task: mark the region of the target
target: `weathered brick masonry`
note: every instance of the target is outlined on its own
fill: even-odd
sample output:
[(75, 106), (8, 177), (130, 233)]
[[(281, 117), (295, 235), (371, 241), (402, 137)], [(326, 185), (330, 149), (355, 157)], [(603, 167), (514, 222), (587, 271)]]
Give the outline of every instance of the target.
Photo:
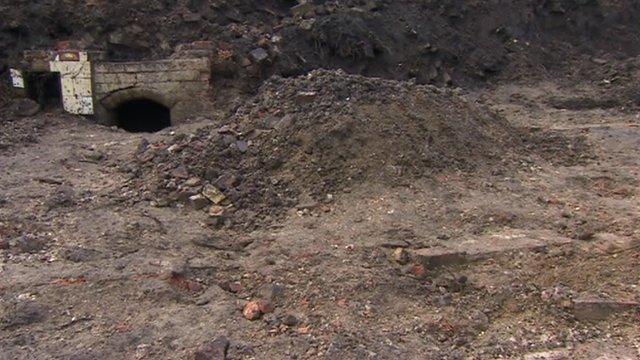
[(12, 82), (17, 91), (24, 95), (26, 87), (38, 85), (25, 83), (23, 76), (36, 73), (59, 73), (61, 105), (69, 113), (85, 115), (93, 115), (98, 122), (109, 125), (118, 124), (118, 108), (129, 102), (139, 100), (150, 100), (163, 106), (169, 110), (171, 124), (176, 124), (211, 110), (210, 94), (211, 88), (210, 78), (211, 72), (211, 44), (207, 42), (197, 42), (178, 46), (174, 55), (169, 59), (133, 62), (105, 62), (105, 53), (100, 51), (74, 50), (80, 48), (69, 42), (63, 42), (58, 50), (34, 50), (25, 52), (23, 62), (11, 71)]
[(93, 64), (93, 80), (94, 96), (96, 100), (95, 114), (100, 122), (110, 122), (111, 111), (123, 103), (132, 99), (143, 98), (153, 100), (171, 109), (172, 123), (179, 123), (186, 118), (203, 110), (210, 87), (210, 60), (205, 57), (195, 59), (174, 59), (138, 62), (105, 62)]

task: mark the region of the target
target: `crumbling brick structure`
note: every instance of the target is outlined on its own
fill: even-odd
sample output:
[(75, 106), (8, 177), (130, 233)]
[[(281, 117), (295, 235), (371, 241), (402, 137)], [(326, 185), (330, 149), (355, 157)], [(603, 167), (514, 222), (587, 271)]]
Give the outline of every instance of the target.
[[(80, 50), (71, 43), (63, 43), (55, 50), (25, 52), (23, 64), (11, 70), (12, 84), (20, 92), (37, 100), (49, 97), (59, 98), (64, 110), (72, 114), (93, 115), (98, 122), (109, 125), (118, 125), (126, 129), (130, 128), (134, 131), (144, 131), (147, 127), (140, 124), (128, 124), (124, 122), (147, 122), (152, 128), (161, 128), (165, 126), (152, 126), (153, 119), (148, 119), (152, 115), (160, 118), (164, 125), (180, 123), (208, 109), (210, 96), (211, 58), (210, 46), (206, 41), (180, 46), (172, 57), (168, 59), (136, 62), (106, 62), (104, 52)], [(135, 110), (135, 106), (150, 106), (159, 111), (147, 114), (141, 109)]]

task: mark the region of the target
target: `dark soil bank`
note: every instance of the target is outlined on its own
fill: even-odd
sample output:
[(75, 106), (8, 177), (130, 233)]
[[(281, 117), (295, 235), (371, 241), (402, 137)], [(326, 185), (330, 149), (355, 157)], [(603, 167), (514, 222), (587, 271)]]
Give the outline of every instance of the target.
[[(397, 79), (415, 78), (420, 83), (475, 83), (501, 75), (509, 77), (538, 76), (561, 69), (567, 62), (586, 61), (583, 56), (600, 56), (604, 53), (621, 57), (637, 54), (640, 46), (636, 40), (640, 25), (638, 14), (639, 5), (636, 1), (584, 0), (401, 1), (381, 0), (314, 1), (314, 6), (293, 8), (295, 1), (253, 1), (245, 0), (211, 1), (194, 0), (106, 1), (102, 0), (37, 2), (4, 0), (0, 8), (0, 71), (5, 71), (8, 65), (18, 61), (22, 50), (34, 48), (51, 48), (57, 41), (70, 39), (83, 41), (87, 47), (107, 50), (112, 59), (136, 59), (168, 56), (176, 44), (198, 40), (212, 40), (223, 58), (216, 66), (216, 77), (244, 78), (251, 88), (271, 74), (296, 75), (318, 68), (341, 68), (351, 73)], [(269, 57), (257, 66), (243, 66), (256, 48), (267, 50)]]

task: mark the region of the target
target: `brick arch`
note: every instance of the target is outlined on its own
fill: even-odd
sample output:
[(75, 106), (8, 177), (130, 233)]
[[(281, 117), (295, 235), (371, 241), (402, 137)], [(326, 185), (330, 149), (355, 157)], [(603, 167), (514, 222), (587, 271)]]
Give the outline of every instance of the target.
[(170, 98), (160, 93), (153, 90), (142, 88), (135, 87), (131, 88), (128, 88), (116, 91), (109, 94), (100, 100), (101, 105), (108, 110), (112, 110), (125, 103), (132, 100), (143, 99), (148, 99), (156, 102), (170, 109), (174, 107), (178, 101)]

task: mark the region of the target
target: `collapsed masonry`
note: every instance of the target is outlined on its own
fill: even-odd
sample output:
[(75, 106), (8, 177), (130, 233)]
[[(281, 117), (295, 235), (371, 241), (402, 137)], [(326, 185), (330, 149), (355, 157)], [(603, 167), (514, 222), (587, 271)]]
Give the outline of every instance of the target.
[(118, 126), (133, 132), (151, 132), (182, 122), (188, 118), (204, 112), (210, 107), (210, 102), (211, 48), (209, 43), (203, 42), (181, 45), (170, 58), (161, 60), (130, 62), (106, 62), (105, 52), (84, 50), (65, 41), (54, 50), (35, 50), (25, 51), (22, 64), (10, 71), (13, 86), (20, 95), (29, 97), (43, 105), (61, 104), (66, 112), (82, 115), (92, 115), (99, 123)]

